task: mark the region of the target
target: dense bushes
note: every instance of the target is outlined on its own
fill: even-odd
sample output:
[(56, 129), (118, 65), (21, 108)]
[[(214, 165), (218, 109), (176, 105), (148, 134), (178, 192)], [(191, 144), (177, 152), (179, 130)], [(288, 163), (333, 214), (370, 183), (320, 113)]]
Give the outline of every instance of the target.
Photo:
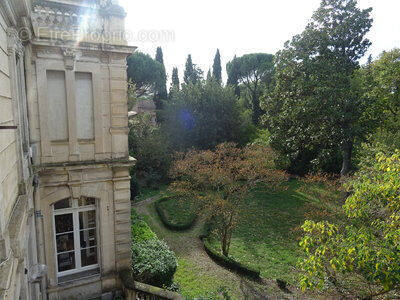
[[(180, 218), (175, 220), (171, 217), (169, 212), (164, 210), (168, 209), (162, 204), (169, 202), (180, 201), (170, 197), (165, 197), (158, 200), (155, 204), (155, 206), (157, 213), (165, 227), (171, 230), (180, 231), (188, 230), (195, 224), (196, 220), (196, 214), (192, 213), (190, 209), (188, 210), (180, 210), (176, 213), (182, 216)], [(174, 209), (175, 207), (170, 208)]]
[(170, 142), (172, 147), (176, 150), (183, 151), (191, 148), (200, 149), (209, 149), (215, 147), (217, 144), (230, 141), (240, 143), (246, 143), (247, 128), (242, 125), (244, 123), (236, 97), (233, 88), (221, 86), (218, 82), (212, 80), (195, 84), (183, 85), (182, 90), (174, 92), (171, 99), (164, 105), (162, 127)]
[(129, 143), (129, 149), (130, 155), (136, 158), (137, 162), (134, 168), (135, 176), (132, 176), (133, 180), (137, 180), (140, 185), (150, 187), (157, 186), (161, 183), (165, 182), (169, 179), (167, 175), (172, 157), (168, 142), (160, 130), (158, 126), (153, 123), (149, 115), (140, 115), (130, 122)]
[(156, 286), (162, 287), (171, 285), (173, 281), (173, 277), (177, 267), (177, 261), (174, 253), (169, 248), (165, 242), (154, 238), (138, 243), (133, 243), (132, 248), (132, 258), (133, 262), (132, 266), (133, 272), (133, 276), (138, 280)]
[(132, 274), (135, 280), (159, 287), (170, 287), (173, 283), (173, 277), (177, 267), (177, 260), (174, 253), (169, 248), (165, 242), (158, 239), (156, 235), (150, 228), (139, 216), (133, 209), (131, 216), (132, 222), (131, 228), (132, 232)]

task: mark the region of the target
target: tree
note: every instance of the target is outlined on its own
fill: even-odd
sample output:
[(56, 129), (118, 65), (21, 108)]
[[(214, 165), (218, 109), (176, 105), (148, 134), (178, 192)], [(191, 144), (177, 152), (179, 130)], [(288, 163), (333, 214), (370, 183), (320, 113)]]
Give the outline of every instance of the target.
[(276, 63), (275, 88), (264, 97), (265, 122), (271, 133), (271, 140), (275, 147), (292, 159), (301, 158), (308, 163), (317, 157), (322, 150), (328, 152), (334, 156), (337, 148), (341, 153), (341, 175), (345, 176), (350, 172), (353, 146), (356, 138), (362, 138), (366, 133), (364, 129), (359, 122), (366, 104), (359, 87), (354, 79), (354, 74), (359, 66), (358, 62), (368, 49), (370, 42), (364, 37), (371, 27), (372, 21), (370, 15), (371, 9), (358, 9), (356, 0), (322, 0), (321, 4), (302, 34), (294, 36), (292, 40), (286, 43), (284, 49), (277, 54)]
[(176, 67), (174, 67), (172, 73), (172, 80), (171, 87), (174, 87), (178, 89), (179, 91), (180, 86), (180, 82), (178, 72), (178, 68)]
[(144, 96), (149, 97), (153, 95), (155, 91), (156, 87), (161, 85), (164, 79), (163, 74), (163, 66), (158, 62), (152, 59), (149, 55), (139, 52), (134, 52), (128, 59), (128, 71), (127, 69), (128, 80), (135, 84), (136, 94), (138, 98)]
[(220, 241), (223, 255), (228, 256), (232, 234), (246, 206), (243, 201), (250, 189), (260, 183), (265, 183), (271, 188), (277, 187), (288, 178), (284, 172), (276, 170), (274, 164), (274, 154), (271, 149), (253, 145), (238, 149), (234, 143), (225, 143), (217, 146), (214, 151), (191, 151), (184, 155), (181, 160), (175, 162), (172, 168), (171, 175), (175, 180), (171, 186), (172, 191), (194, 201), (199, 212), (205, 219), (212, 219), (216, 227), (215, 231)]
[(194, 64), (193, 64), (191, 55), (189, 53), (185, 66), (184, 77), (184, 81), (186, 84), (193, 83), (193, 84), (199, 81), (203, 78), (203, 71)]
[(213, 78), (210, 70), (208, 70), (206, 80), (208, 81), (213, 79), (211, 78)]
[(398, 150), (394, 155), (389, 156), (379, 153), (373, 161), (363, 166), (349, 186), (353, 191), (351, 196), (347, 199), (343, 208), (347, 218), (345, 224), (333, 224), (326, 221), (316, 223), (311, 221), (306, 221), (302, 227), (305, 233), (300, 245), (307, 255), (302, 263), (303, 273), (300, 283), (303, 288), (323, 288), (328, 283), (336, 288), (338, 292), (347, 296), (355, 296), (360, 299), (372, 299), (395, 290), (400, 292), (400, 218), (399, 214), (400, 208), (400, 154)]
[(227, 69), (229, 82), (231, 82), (235, 85), (242, 83), (249, 92), (251, 97), (253, 114), (252, 118), (254, 124), (258, 125), (262, 112), (260, 105), (260, 97), (263, 91), (264, 85), (271, 83), (274, 71), (273, 54), (255, 53), (253, 54), (247, 54), (233, 60), (227, 64)]
[[(230, 85), (235, 87), (235, 95), (238, 97), (240, 97), (240, 91), (238, 79), (238, 75), (239, 71), (238, 66), (239, 66), (236, 59), (237, 58), (236, 55), (235, 55), (230, 65), (229, 70), (227, 69), (228, 74), (227, 85)], [(228, 69), (228, 64), (227, 67)]]
[[(167, 99), (168, 95), (166, 85), (167, 78), (164, 64), (162, 48), (161, 47), (157, 47), (155, 60), (161, 65), (161, 76), (160, 81), (156, 83), (155, 88), (154, 102), (156, 106), (157, 111), (158, 110), (162, 109), (162, 101)], [(159, 117), (156, 119), (159, 120)]]
[(214, 147), (218, 144), (226, 141), (241, 142), (244, 138), (242, 132), (240, 111), (232, 88), (223, 87), (215, 81), (206, 81), (202, 83), (183, 85), (181, 90), (173, 93), (171, 98), (165, 106), (163, 112), (163, 119), (162, 128), (168, 139), (175, 150), (184, 151), (191, 148), (202, 149), (209, 149)]
[(371, 117), (376, 120), (380, 128), (388, 132), (398, 132), (400, 129), (400, 49), (395, 49), (388, 52), (383, 52), (377, 61), (372, 61), (363, 68), (359, 72), (366, 97), (370, 100), (371, 105), (365, 113), (369, 115), (365, 118)]
[(221, 83), (222, 81), (222, 70), (221, 63), (220, 52), (218, 48), (217, 51), (215, 55), (213, 64), (212, 77), (216, 80)]
[(137, 115), (129, 124), (129, 134), (128, 138), (129, 146), (129, 152), (131, 156), (136, 158), (137, 162), (134, 168), (135, 174), (135, 179), (139, 182), (141, 186), (157, 186), (161, 183), (165, 183), (168, 178), (168, 172), (172, 159), (172, 153), (170, 150), (169, 143), (158, 126), (151, 121), (151, 115)]

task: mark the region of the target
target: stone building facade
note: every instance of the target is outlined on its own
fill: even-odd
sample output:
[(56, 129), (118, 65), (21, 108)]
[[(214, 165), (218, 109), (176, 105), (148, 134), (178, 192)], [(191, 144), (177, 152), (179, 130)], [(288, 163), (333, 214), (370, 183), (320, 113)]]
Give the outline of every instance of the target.
[(129, 169), (135, 161), (128, 156), (128, 131), (126, 59), (136, 48), (128, 46), (124, 36), (124, 10), (113, 0), (2, 0), (0, 4), (0, 253), (0, 299), (87, 299), (109, 295), (121, 288), (117, 272), (130, 266), (130, 196)]

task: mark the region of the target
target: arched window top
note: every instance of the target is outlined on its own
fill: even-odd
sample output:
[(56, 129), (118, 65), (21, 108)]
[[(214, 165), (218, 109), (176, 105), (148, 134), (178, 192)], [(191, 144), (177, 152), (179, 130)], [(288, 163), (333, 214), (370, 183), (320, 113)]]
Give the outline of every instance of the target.
[(56, 210), (67, 209), (85, 207), (90, 206), (94, 206), (96, 203), (96, 199), (92, 197), (82, 197), (78, 199), (65, 198), (55, 203), (54, 203), (53, 207), (55, 211)]

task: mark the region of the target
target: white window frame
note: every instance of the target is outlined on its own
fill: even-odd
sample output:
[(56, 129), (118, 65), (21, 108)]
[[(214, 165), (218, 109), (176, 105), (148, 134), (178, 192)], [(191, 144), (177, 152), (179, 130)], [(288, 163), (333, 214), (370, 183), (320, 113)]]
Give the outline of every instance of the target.
[[(100, 267), (99, 262), (100, 255), (99, 250), (99, 225), (97, 203), (97, 199), (93, 198), (95, 199), (95, 205), (78, 206), (78, 199), (69, 199), (72, 204), (70, 208), (59, 209), (55, 209), (54, 206), (57, 202), (52, 205), (53, 209), (53, 232), (54, 242), (55, 256), (55, 260), (57, 275), (57, 279), (64, 276), (70, 275), (92, 270)], [(62, 233), (73, 233), (74, 239), (74, 250), (57, 253), (57, 249), (55, 220), (55, 216), (60, 215), (64, 215), (66, 214), (72, 214), (73, 220), (73, 231)], [(81, 248), (80, 241), (80, 231), (82, 231), (79, 227), (79, 213), (81, 212), (92, 211), (93, 209), (95, 212), (96, 228), (96, 246)], [(58, 254), (69, 253), (74, 251), (75, 259), (75, 268), (70, 270), (58, 272)], [(89, 249), (97, 247), (97, 264), (82, 267), (81, 256), (81, 250)], [(83, 230), (89, 230), (95, 228), (86, 228)]]

